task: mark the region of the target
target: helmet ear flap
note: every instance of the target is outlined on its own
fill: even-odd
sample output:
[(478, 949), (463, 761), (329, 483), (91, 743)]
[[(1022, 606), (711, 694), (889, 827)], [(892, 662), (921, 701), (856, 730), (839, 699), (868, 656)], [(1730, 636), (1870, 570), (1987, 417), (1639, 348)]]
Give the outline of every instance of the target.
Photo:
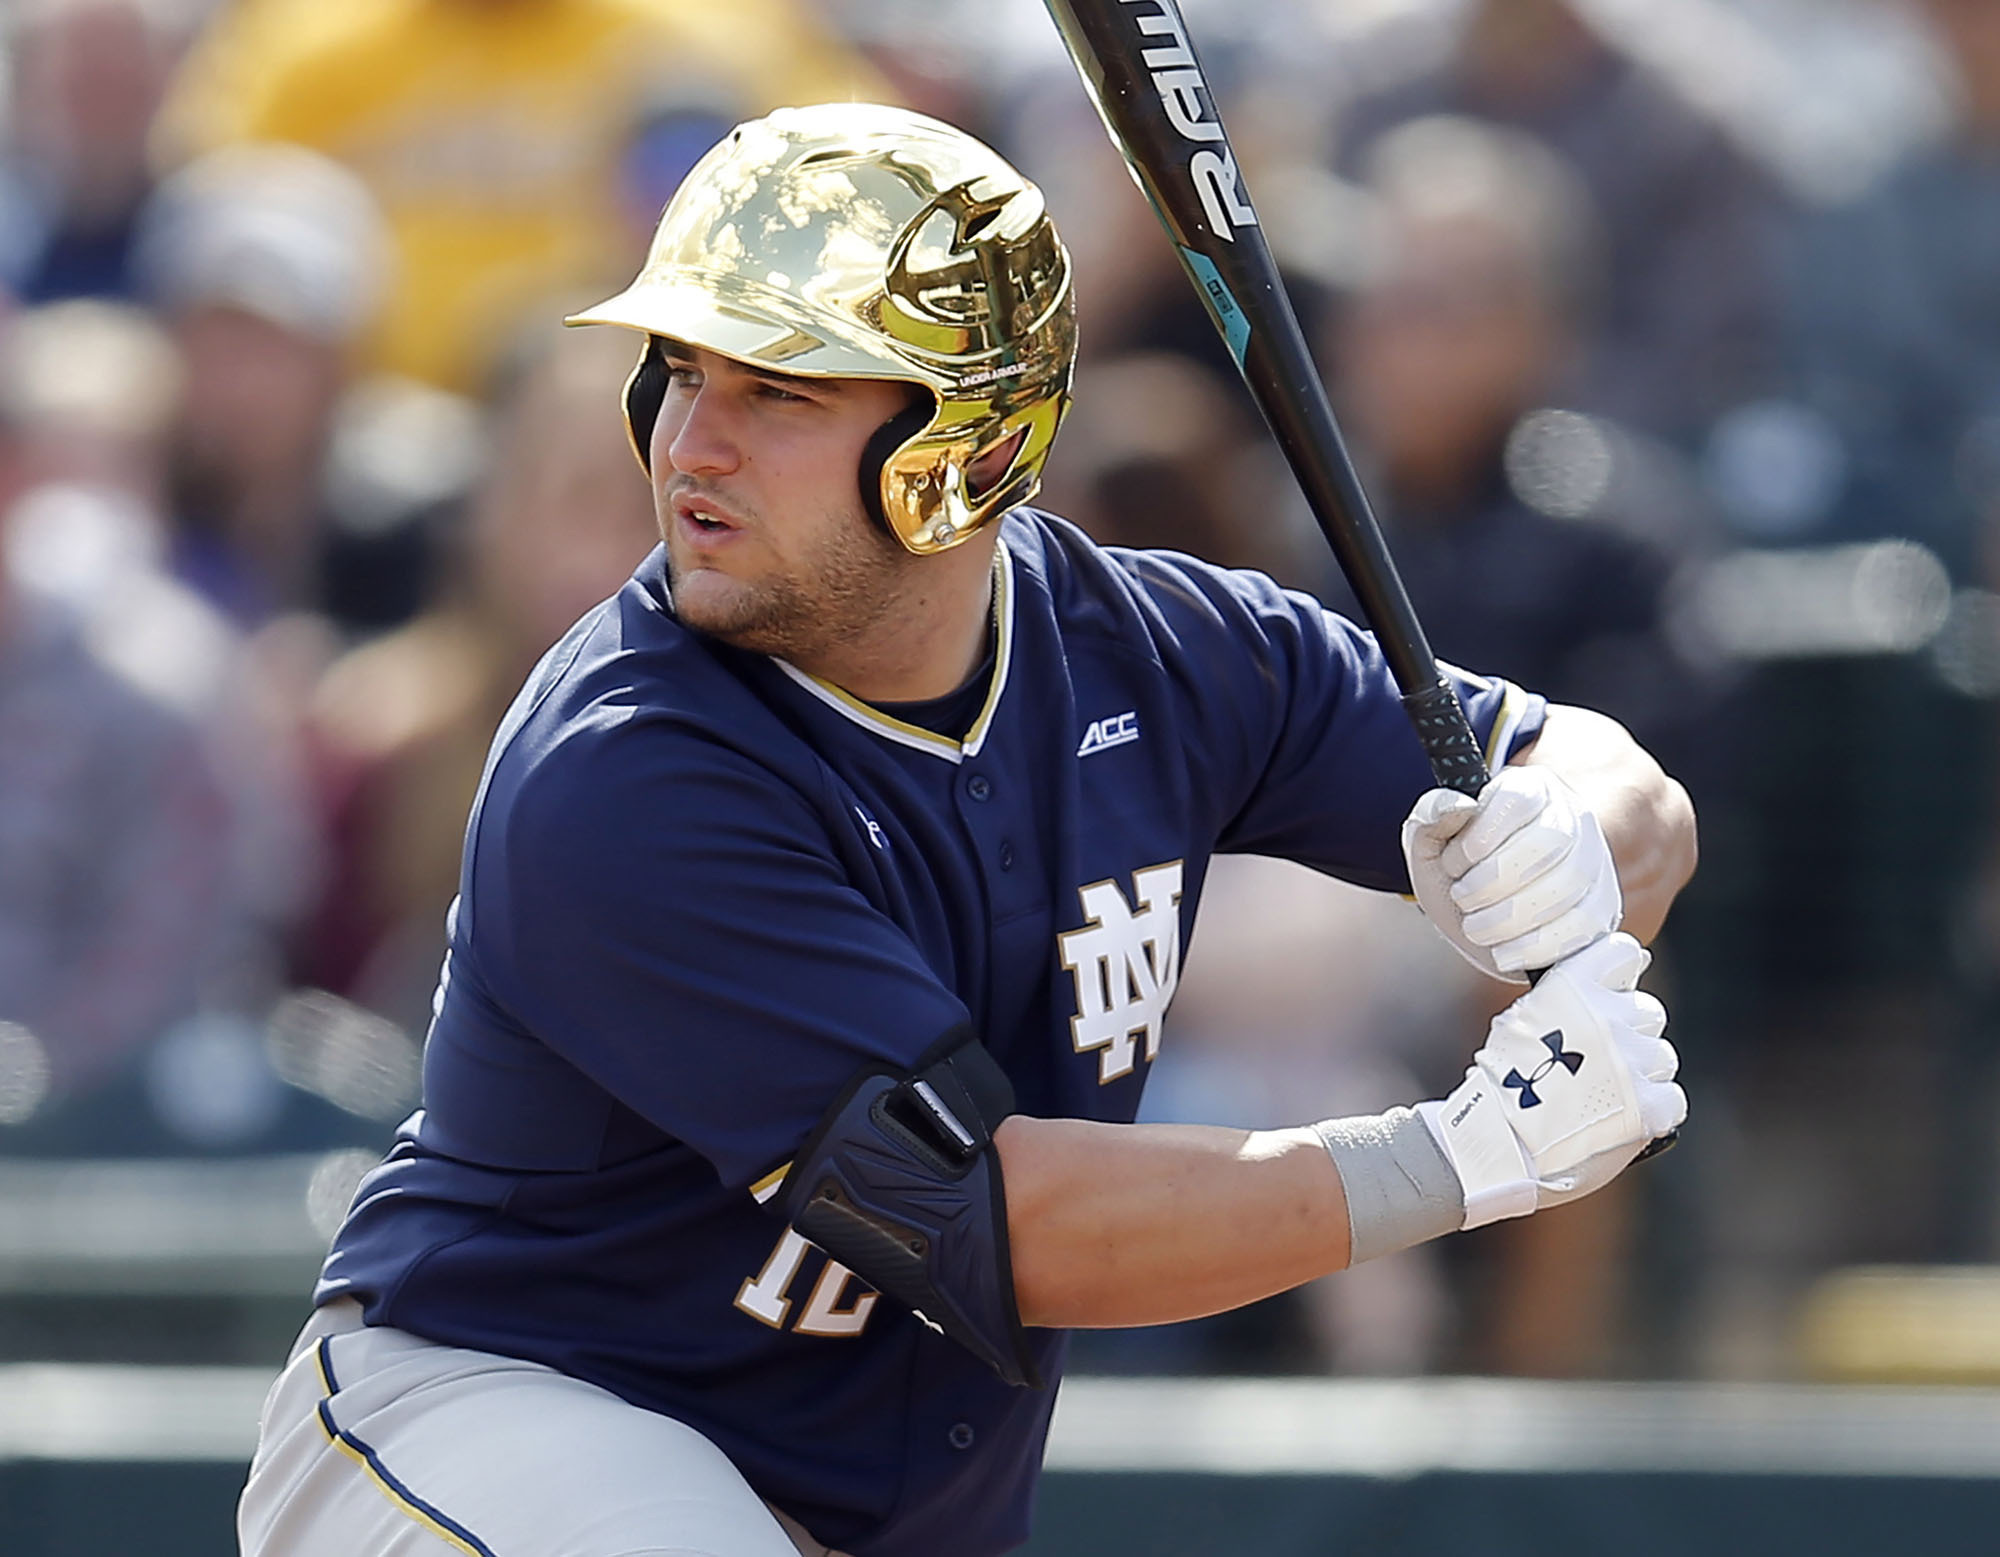
[(648, 335), (641, 355), (624, 387), (623, 398), (627, 429), (633, 450), (642, 468), (651, 477), (650, 444), (668, 385), (669, 368), (658, 336)]
[(889, 459), (906, 442), (924, 429), (936, 413), (936, 405), (930, 394), (919, 394), (910, 405), (884, 422), (870, 438), (862, 453), (859, 469), (860, 492), (865, 510), (884, 532), (896, 539), (896, 533), (885, 512), (881, 488), (883, 469)]

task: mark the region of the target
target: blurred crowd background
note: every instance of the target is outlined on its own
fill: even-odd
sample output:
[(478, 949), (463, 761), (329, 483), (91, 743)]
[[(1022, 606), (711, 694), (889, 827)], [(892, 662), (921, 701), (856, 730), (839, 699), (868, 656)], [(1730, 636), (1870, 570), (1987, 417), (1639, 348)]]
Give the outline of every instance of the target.
[[(1077, 263), (1084, 361), (1042, 500), (1111, 542), (1175, 547), (1346, 599), (1314, 527), (1154, 221), (1105, 139), (1037, 0), (10, 0), (0, 30), (0, 1182), (98, 1185), (61, 1228), (0, 1204), (0, 1354), (274, 1362), (306, 1287), (264, 1293), (279, 1317), (244, 1332), (223, 1274), (170, 1308), (93, 1308), (116, 1284), (7, 1283), (37, 1236), (82, 1259), (149, 1184), (192, 1195), (266, 1171), (307, 1186), (297, 1213), (323, 1241), (355, 1180), (411, 1105), (465, 815), (492, 727), (536, 656), (651, 549), (651, 506), (617, 413), (629, 338), (559, 329), (561, 315), (625, 284), (676, 181), (732, 123), (788, 101), (897, 100), (982, 133), (1042, 183)], [(2000, 1259), (1995, 736), (2000, 696), (2000, 2), (1964, 0), (1185, 0), (1184, 10), (1411, 594), (1443, 656), (1623, 719), (1696, 796), (1704, 864), (1657, 951), (1693, 1113), (1682, 1147), (1579, 1206), (1410, 1253), (1204, 1325), (1084, 1338), (1079, 1365), (1096, 1369), (1776, 1378), (1865, 1372), (1841, 1285), (1858, 1270), (1969, 1268)], [(1264, 860), (1217, 868), (1147, 1104), (1154, 1117), (1265, 1125), (1382, 1107), (1448, 1088), (1503, 991), (1465, 970), (1412, 910)]]

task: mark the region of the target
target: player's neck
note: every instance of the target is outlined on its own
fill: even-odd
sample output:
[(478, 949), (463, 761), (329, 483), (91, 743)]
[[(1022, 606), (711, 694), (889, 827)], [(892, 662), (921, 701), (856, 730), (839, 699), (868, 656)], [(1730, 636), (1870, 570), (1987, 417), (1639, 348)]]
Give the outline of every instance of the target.
[(976, 540), (927, 560), (910, 575), (912, 582), (894, 608), (886, 612), (867, 630), (830, 645), (810, 663), (798, 663), (798, 667), (869, 703), (918, 703), (947, 695), (964, 683), (982, 663), (991, 644), (994, 579), (994, 543)]

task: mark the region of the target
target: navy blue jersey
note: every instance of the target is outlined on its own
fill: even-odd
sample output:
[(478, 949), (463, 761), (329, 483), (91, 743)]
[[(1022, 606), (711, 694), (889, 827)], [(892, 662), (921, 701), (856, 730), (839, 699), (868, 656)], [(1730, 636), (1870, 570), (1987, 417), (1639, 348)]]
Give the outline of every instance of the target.
[[(1047, 1390), (1018, 1389), (807, 1244), (764, 1207), (811, 1127), (862, 1067), (905, 1068), (949, 1029), (969, 1023), (1010, 1075), (1023, 1113), (1132, 1121), (1212, 853), (1282, 855), (1378, 889), (1407, 890), (1397, 832), (1429, 774), (1373, 640), (1303, 596), (1181, 556), (1103, 550), (1063, 522), (1023, 509), (1005, 520), (996, 568), (994, 654), (987, 699), (959, 741), (895, 720), (788, 666), (690, 633), (672, 615), (661, 552), (549, 653), (502, 724), (472, 815), (444, 979), (425, 1055), (425, 1104), (357, 1196), (316, 1295), (358, 1297), (370, 1322), (547, 1364), (689, 1423), (721, 1446), (759, 1493), (856, 1557), (981, 1557), (1024, 1541), (1064, 1336), (1031, 1330)], [(1459, 675), (1461, 697), (1496, 757), (1540, 728), (1541, 703), (1505, 684)]]

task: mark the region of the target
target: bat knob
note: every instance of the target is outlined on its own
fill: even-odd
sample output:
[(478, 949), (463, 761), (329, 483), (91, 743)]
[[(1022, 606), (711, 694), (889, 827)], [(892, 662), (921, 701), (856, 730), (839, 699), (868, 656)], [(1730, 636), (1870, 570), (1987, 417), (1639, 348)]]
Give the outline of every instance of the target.
[(1680, 1132), (1677, 1128), (1664, 1135), (1654, 1139), (1639, 1153), (1635, 1161), (1644, 1161), (1657, 1156), (1671, 1149), (1678, 1143)]

